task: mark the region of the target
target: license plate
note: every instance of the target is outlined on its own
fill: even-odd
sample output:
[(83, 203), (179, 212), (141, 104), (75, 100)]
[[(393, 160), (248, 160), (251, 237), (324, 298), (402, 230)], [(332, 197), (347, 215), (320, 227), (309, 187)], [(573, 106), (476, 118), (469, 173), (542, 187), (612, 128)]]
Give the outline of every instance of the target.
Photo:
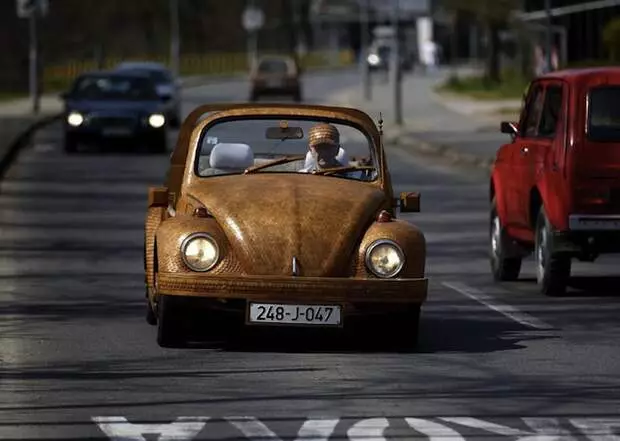
[(279, 80), (271, 80), (267, 81), (267, 87), (277, 88), (282, 86), (282, 82)]
[(586, 229), (601, 230), (616, 230), (620, 229), (620, 220), (609, 220), (581, 219), (578, 223), (579, 227)]
[(340, 326), (342, 321), (341, 314), (341, 306), (337, 305), (317, 305), (258, 303), (249, 303), (249, 323), (279, 324), (304, 325), (327, 326)]
[(131, 129), (125, 128), (106, 128), (102, 130), (102, 134), (105, 136), (126, 136), (131, 135), (132, 132)]

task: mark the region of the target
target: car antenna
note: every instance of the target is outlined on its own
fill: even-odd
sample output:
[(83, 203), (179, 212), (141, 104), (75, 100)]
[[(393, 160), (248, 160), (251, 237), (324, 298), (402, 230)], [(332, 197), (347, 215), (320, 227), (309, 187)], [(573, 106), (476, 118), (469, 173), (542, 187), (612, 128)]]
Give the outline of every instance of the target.
[(383, 123), (382, 112), (379, 112), (379, 118), (378, 122), (379, 126), (379, 131), (380, 135), (383, 135)]

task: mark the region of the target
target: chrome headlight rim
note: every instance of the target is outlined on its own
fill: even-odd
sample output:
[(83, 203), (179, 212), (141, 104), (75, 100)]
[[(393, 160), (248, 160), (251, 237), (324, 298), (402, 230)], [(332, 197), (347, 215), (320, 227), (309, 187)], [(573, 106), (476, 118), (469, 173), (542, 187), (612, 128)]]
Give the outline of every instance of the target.
[[(200, 232), (198, 233), (193, 233), (189, 235), (182, 241), (180, 249), (181, 249), (181, 256), (183, 261), (185, 265), (193, 271), (198, 272), (208, 272), (220, 262), (220, 250), (219, 246), (217, 242), (213, 236), (207, 233)], [(186, 252), (187, 247), (191, 242), (198, 238), (203, 238), (209, 241), (214, 248), (216, 252), (216, 257), (211, 265), (205, 268), (197, 268), (188, 262)]]
[[(395, 242), (391, 240), (387, 239), (380, 239), (373, 242), (367, 249), (365, 255), (365, 264), (367, 269), (374, 275), (379, 278), (386, 279), (390, 279), (396, 277), (402, 270), (405, 264), (405, 256), (403, 251), (401, 247)], [(388, 274), (384, 274), (377, 272), (371, 263), (371, 256), (374, 249), (382, 245), (388, 245), (392, 246), (397, 253), (400, 259), (400, 263), (395, 270)]]
[[(153, 128), (158, 129), (163, 127), (166, 123), (166, 119), (164, 114), (162, 113), (153, 113), (148, 116), (147, 121), (148, 125)], [(156, 124), (151, 120), (154, 118), (160, 121), (160, 124)]]
[[(66, 122), (72, 127), (78, 127), (84, 124), (85, 118), (85, 116), (81, 113), (76, 111), (72, 111), (67, 115)], [(75, 121), (76, 118), (79, 119), (79, 123)]]

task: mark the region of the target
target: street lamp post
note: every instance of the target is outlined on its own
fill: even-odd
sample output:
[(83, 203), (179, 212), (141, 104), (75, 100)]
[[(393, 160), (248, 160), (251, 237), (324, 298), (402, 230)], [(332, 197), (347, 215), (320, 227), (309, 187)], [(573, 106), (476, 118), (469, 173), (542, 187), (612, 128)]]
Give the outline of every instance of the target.
[(551, 5), (551, 0), (545, 0), (546, 26), (545, 34), (546, 36), (546, 60), (547, 70), (552, 70), (552, 62), (553, 40), (552, 28)]
[(392, 0), (393, 4), (392, 17), (392, 21), (394, 32), (392, 47), (392, 53), (390, 58), (391, 64), (391, 70), (390, 68), (392, 86), (394, 115), (394, 121), (397, 126), (401, 126), (403, 122), (402, 111), (402, 76), (400, 54), (400, 38), (399, 15), (400, 9), (399, 0)]
[(180, 46), (179, 13), (179, 0), (169, 0), (171, 33), (170, 38), (170, 58), (172, 70), (177, 77), (180, 72)]
[(368, 101), (372, 99), (372, 90), (370, 74), (370, 69), (367, 61), (369, 44), (369, 0), (363, 0), (359, 2), (360, 20), (360, 65), (362, 82), (364, 95), (364, 99)]

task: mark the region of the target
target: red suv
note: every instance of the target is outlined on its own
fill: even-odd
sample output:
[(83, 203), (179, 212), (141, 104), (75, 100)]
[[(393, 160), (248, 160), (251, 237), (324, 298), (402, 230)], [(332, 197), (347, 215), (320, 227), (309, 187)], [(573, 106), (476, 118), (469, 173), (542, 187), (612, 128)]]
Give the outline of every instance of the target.
[(570, 276), (572, 258), (593, 262), (601, 253), (620, 253), (620, 67), (607, 67), (559, 71), (536, 78), (528, 88), (519, 123), (502, 122), (500, 131), (511, 135), (512, 142), (504, 145), (498, 150), (491, 176), (490, 189), (490, 259), (493, 278), (499, 281), (516, 280), (520, 273), (522, 258), (533, 252), (535, 258), (538, 284), (543, 295), (556, 295), (564, 293)]

